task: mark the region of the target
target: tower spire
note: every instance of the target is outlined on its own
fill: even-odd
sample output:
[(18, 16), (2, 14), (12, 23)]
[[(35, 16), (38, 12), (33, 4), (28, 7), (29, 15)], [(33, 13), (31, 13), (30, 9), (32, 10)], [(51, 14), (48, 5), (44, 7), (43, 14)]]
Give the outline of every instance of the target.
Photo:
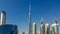
[(29, 4), (29, 15), (31, 15), (31, 1)]

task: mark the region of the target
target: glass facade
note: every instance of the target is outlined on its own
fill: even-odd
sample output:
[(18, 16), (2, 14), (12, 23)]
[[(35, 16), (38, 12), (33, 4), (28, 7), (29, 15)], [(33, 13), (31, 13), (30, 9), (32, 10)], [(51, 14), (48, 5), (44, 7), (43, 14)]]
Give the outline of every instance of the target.
[(45, 25), (43, 24), (41, 24), (40, 29), (40, 34), (45, 34)]
[(7, 25), (0, 25), (0, 34), (18, 34), (17, 31), (17, 26), (15, 25), (5, 24)]

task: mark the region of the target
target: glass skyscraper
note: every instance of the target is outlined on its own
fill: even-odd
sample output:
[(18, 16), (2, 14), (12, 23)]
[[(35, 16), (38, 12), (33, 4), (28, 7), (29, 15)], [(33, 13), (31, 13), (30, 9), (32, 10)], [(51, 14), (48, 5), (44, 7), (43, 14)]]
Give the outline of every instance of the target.
[(17, 30), (17, 26), (15, 25), (10, 24), (6, 24), (4, 25), (0, 25), (0, 34), (18, 34)]
[(51, 34), (55, 34), (55, 30), (54, 25), (53, 23), (50, 28), (50, 32)]
[(40, 34), (45, 34), (45, 24), (43, 24), (43, 20), (41, 18), (40, 30)]
[(55, 23), (51, 25), (51, 34), (59, 34), (59, 31), (57, 19), (55, 17), (54, 22)]
[(45, 34), (50, 34), (50, 26), (47, 22), (47, 24), (45, 24)]

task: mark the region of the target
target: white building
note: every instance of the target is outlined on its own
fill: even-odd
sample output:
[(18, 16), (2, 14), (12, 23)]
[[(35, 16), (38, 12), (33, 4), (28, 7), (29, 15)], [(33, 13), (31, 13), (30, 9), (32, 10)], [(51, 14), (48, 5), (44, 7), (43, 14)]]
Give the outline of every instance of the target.
[(34, 21), (33, 26), (33, 28), (32, 31), (33, 29), (32, 34), (36, 34), (36, 23)]
[(59, 34), (58, 24), (56, 18), (54, 20), (54, 24), (51, 25), (51, 34)]
[(50, 25), (49, 24), (45, 24), (45, 34), (50, 34)]
[(6, 14), (3, 10), (1, 13), (1, 21), (0, 25), (5, 25), (6, 23)]

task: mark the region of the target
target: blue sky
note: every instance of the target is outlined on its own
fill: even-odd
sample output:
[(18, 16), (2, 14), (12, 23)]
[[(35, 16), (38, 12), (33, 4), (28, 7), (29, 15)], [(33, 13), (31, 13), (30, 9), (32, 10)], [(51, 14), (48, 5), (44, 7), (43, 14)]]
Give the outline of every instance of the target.
[(0, 13), (3, 9), (6, 13), (6, 17), (7, 21), (6, 20), (7, 24), (16, 24), (18, 27), (18, 29), (20, 33), (21, 34), (22, 31), (25, 31), (27, 34), (28, 30), (28, 20), (29, 6), (29, 1), (31, 1), (31, 3), (32, 9), (31, 7), (32, 11), (31, 9), (32, 17), (32, 22), (36, 22), (37, 26), (37, 32), (39, 32), (40, 28), (40, 21), (42, 17), (44, 21), (44, 24), (48, 23), (51, 24), (53, 23), (54, 17), (56, 17), (58, 21), (59, 25), (60, 23), (59, 24), (60, 20), (60, 0), (0, 0)]

